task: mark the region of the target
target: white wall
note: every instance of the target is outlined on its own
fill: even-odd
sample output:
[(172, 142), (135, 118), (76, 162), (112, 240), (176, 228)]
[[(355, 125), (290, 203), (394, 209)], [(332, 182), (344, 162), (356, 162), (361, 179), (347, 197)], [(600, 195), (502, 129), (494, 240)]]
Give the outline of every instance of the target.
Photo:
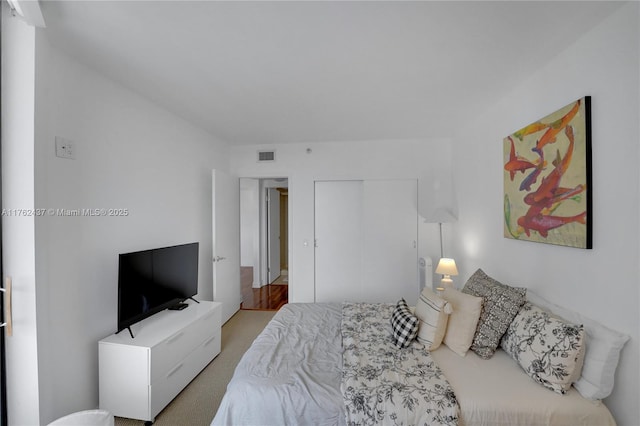
[[(6, 2), (2, 2), (2, 136), (2, 207), (8, 211), (15, 209), (34, 209), (34, 199), (34, 129), (35, 29), (12, 17)], [(3, 267), (5, 276), (11, 276), (13, 280), (13, 336), (6, 338), (6, 358), (7, 404), (9, 424), (39, 424), (39, 401), (38, 346), (36, 330), (37, 315), (36, 310), (35, 221), (32, 215), (3, 215), (2, 220), (3, 231), (2, 242)]]
[[(274, 146), (244, 146), (231, 148), (231, 168), (239, 177), (289, 177), (289, 300), (293, 302), (314, 302), (314, 181), (325, 179), (376, 179), (411, 178), (418, 179), (419, 203), (419, 214), (428, 216), (439, 206), (446, 206), (454, 210), (451, 183), (451, 145), (448, 139), (431, 140), (364, 141), (281, 144)], [(437, 224), (424, 224), (420, 219), (419, 228), (419, 256), (432, 256), (436, 261), (440, 253)], [(257, 149), (277, 149), (277, 162), (256, 163), (256, 153)]]
[[(640, 189), (638, 168), (639, 152), (638, 128), (639, 110), (639, 21), (638, 2), (623, 7), (523, 83), (496, 105), (491, 106), (456, 135), (454, 142), (454, 178), (459, 204), (459, 220), (454, 226), (456, 240), (455, 255), (461, 274), (462, 283), (479, 267), (502, 282), (535, 289), (546, 298), (591, 317), (632, 337), (624, 349), (616, 378), (617, 382), (613, 395), (606, 401), (620, 425), (637, 425), (640, 418), (639, 402), (639, 292), (640, 276), (638, 268), (640, 231), (639, 226)], [(584, 95), (592, 95), (593, 199), (593, 250), (584, 250), (503, 238), (503, 195), (502, 138)]]
[[(228, 172), (228, 156), (226, 144), (62, 54), (48, 44), (45, 31), (37, 30), (36, 89), (36, 140), (35, 203), (38, 208), (97, 209), (124, 208), (130, 213), (124, 217), (65, 217), (48, 215), (36, 218), (36, 242), (39, 355), (41, 374), (41, 420), (45, 423), (70, 412), (98, 407), (98, 340), (116, 331), (118, 253), (196, 241), (200, 242), (199, 299), (212, 300), (212, 204), (211, 171), (214, 167)], [(77, 158), (72, 160), (55, 157), (55, 136), (71, 139), (76, 145)]]

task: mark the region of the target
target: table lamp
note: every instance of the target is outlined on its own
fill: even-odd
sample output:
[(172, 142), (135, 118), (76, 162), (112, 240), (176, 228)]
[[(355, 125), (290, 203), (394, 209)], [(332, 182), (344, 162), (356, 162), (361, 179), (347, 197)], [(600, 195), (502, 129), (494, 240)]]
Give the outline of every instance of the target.
[(436, 288), (439, 292), (443, 291), (448, 286), (452, 286), (453, 284), (451, 277), (453, 275), (458, 275), (458, 271), (454, 259), (448, 258), (441, 258), (438, 264), (435, 272), (438, 274), (442, 274), (443, 276), (441, 280), (441, 286)]

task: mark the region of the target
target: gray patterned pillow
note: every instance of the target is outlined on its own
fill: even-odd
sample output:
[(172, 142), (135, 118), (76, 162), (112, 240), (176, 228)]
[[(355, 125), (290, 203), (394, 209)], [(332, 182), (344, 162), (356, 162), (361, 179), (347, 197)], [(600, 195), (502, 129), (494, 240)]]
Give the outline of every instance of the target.
[(573, 382), (579, 378), (585, 351), (584, 336), (584, 329), (582, 325), (574, 325), (551, 315), (540, 308), (527, 302), (516, 316), (501, 341), (501, 346), (524, 370), (533, 379), (540, 384), (558, 393), (563, 394), (570, 388)]
[(482, 358), (487, 359), (492, 357), (499, 344), (502, 337), (526, 300), (526, 288), (518, 288), (505, 285), (486, 275), (482, 270), (478, 269), (467, 281), (462, 291), (473, 296), (482, 297), (484, 301), (480, 317), (470, 349), (477, 353)]

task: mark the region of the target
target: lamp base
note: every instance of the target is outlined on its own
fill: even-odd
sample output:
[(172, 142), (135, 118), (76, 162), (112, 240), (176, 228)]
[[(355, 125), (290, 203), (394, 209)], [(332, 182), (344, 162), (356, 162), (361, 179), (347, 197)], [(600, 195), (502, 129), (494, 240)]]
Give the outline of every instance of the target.
[(441, 287), (443, 287), (443, 289), (449, 287), (453, 287), (453, 282), (449, 275), (444, 275), (442, 279), (441, 280)]

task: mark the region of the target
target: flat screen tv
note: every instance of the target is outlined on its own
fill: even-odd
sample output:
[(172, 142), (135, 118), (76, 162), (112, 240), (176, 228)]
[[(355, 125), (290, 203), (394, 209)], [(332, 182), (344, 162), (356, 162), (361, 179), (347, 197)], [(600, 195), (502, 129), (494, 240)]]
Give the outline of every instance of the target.
[(164, 309), (180, 309), (186, 307), (185, 300), (194, 296), (198, 290), (198, 264), (199, 242), (121, 254), (119, 256), (118, 293), (118, 333), (127, 327), (133, 338), (130, 326)]

